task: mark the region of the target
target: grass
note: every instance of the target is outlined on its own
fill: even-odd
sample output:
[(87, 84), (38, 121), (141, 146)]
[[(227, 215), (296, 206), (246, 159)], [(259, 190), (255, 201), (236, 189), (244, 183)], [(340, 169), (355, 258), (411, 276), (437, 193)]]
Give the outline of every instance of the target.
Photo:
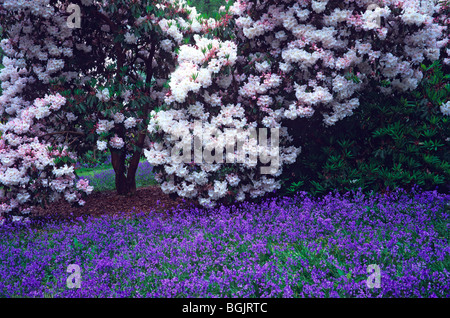
[[(94, 191), (106, 191), (115, 190), (115, 174), (111, 164), (110, 164), (92, 168), (80, 168), (76, 170), (78, 177), (88, 179), (93, 187), (94, 185)], [(146, 160), (142, 159), (139, 164), (136, 174), (136, 184), (137, 188), (144, 187), (152, 185), (157, 185), (157, 183), (152, 172), (152, 168)]]

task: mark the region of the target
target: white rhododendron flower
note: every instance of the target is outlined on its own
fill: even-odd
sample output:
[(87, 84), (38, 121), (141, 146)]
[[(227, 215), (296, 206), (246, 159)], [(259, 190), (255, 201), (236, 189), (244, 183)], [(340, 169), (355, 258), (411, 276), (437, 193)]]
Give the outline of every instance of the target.
[(69, 121), (73, 121), (77, 119), (79, 117), (77, 116), (76, 116), (72, 113), (67, 113), (66, 116)]
[(99, 120), (96, 131), (98, 135), (99, 134), (110, 131), (114, 126), (114, 121), (103, 120)]
[(127, 118), (124, 122), (124, 125), (126, 129), (128, 129), (132, 128), (136, 126), (136, 119), (132, 117)]
[(90, 194), (93, 190), (94, 188), (91, 186), (90, 186), (88, 181), (83, 179), (81, 179), (77, 182), (76, 187), (77, 188), (85, 192), (88, 194)]
[(69, 167), (67, 164), (60, 168), (54, 168), (53, 173), (56, 177), (59, 177), (65, 175), (69, 175), (73, 173), (74, 171), (74, 167), (72, 166)]
[(97, 143), (97, 149), (101, 151), (103, 151), (107, 149), (107, 143), (106, 141), (102, 141), (98, 140)]
[(115, 113), (113, 116), (114, 121), (117, 125), (118, 124), (123, 122), (125, 118), (124, 114), (120, 113)]
[(450, 116), (450, 100), (440, 106), (440, 108), (441, 112), (445, 115)]
[(123, 148), (124, 144), (124, 140), (116, 135), (112, 138), (111, 137), (110, 143), (111, 147), (118, 149)]
[(126, 33), (125, 36), (125, 42), (129, 44), (136, 44), (138, 39), (137, 38), (134, 34)]
[(96, 97), (97, 96), (101, 101), (105, 102), (108, 102), (110, 100), (110, 96), (109, 89), (106, 88), (100, 91), (97, 91)]

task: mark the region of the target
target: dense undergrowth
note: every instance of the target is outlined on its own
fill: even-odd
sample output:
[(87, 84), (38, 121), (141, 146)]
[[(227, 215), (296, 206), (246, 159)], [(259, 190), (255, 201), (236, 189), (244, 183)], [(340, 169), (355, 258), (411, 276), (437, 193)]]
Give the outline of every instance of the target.
[(299, 121), (292, 124), (292, 129), (300, 130), (302, 151), (297, 161), (290, 169), (293, 175), (286, 174), (286, 182), (285, 193), (294, 193), (300, 190), (316, 195), (322, 195), (332, 191), (344, 192), (361, 188), (366, 193), (373, 191), (382, 193), (399, 187), (410, 190), (414, 184), (420, 185), (425, 190), (434, 190), (437, 186), (440, 193), (450, 193), (449, 181), (450, 175), (450, 118), (440, 112), (440, 105), (450, 99), (450, 75), (447, 68), (438, 61), (430, 65), (422, 65), (425, 75), (419, 87), (414, 91), (401, 95), (383, 96), (379, 94), (365, 94), (360, 96), (362, 103), (354, 112), (352, 116), (348, 117), (328, 128), (322, 127), (320, 120), (308, 122)]
[[(449, 72), (436, 63), (426, 67), (426, 78), (417, 90), (403, 96), (361, 96), (364, 103), (354, 113), (331, 128), (324, 129), (319, 121), (300, 125), (296, 121), (292, 127), (304, 130), (303, 151), (297, 165), (293, 166), (282, 193), (292, 195), (262, 201), (204, 211), (195, 209), (171, 211), (171, 218), (164, 218), (158, 213), (136, 214), (134, 218), (116, 217), (91, 218), (62, 223), (50, 220), (42, 224), (13, 224), (0, 227), (0, 297), (450, 297), (450, 215), (448, 187), (450, 154), (449, 149), (449, 118), (439, 113), (439, 105), (450, 98)], [(91, 152), (81, 159), (76, 170), (79, 177), (89, 179), (97, 192), (115, 189), (113, 170), (107, 153)], [(137, 187), (155, 184), (151, 165), (141, 161), (137, 174)], [(67, 266), (77, 263), (81, 269), (81, 289), (67, 288)], [(367, 266), (372, 264), (379, 266), (381, 271), (380, 288), (369, 288)], [(212, 15), (220, 6), (220, 1), (191, 1), (200, 11)], [(355, 196), (345, 192), (361, 189)], [(387, 196), (381, 195), (389, 189), (395, 191)], [(409, 196), (400, 187), (412, 192)], [(423, 191), (413, 188), (417, 183)], [(438, 185), (440, 194), (433, 191)], [(325, 195), (333, 191), (341, 194)]]
[[(87, 179), (94, 188), (94, 191), (99, 191), (97, 192), (115, 190), (115, 173), (111, 163), (111, 156), (105, 156), (93, 161), (84, 161), (80, 162), (79, 167), (76, 171), (78, 177), (82, 179)], [(152, 185), (156, 185), (157, 183), (154, 177), (152, 166), (144, 159), (140, 161), (136, 174), (136, 184), (137, 188)]]
[[(172, 211), (170, 218), (163, 218), (161, 214), (138, 215), (132, 218), (114, 217), (79, 219), (70, 223), (47, 223), (38, 227), (18, 225), (0, 228), (0, 297), (450, 297), (449, 196), (431, 192), (421, 192), (414, 188), (410, 195), (401, 190), (386, 195), (366, 196), (360, 193), (341, 195), (328, 195), (319, 200), (310, 197), (304, 192), (292, 198), (268, 200), (260, 204), (246, 203), (236, 207), (221, 207), (207, 213), (198, 209)], [(81, 267), (81, 287), (72, 289), (67, 288), (67, 268), (72, 263)], [(372, 264), (380, 266), (380, 288), (369, 288), (367, 267)]]

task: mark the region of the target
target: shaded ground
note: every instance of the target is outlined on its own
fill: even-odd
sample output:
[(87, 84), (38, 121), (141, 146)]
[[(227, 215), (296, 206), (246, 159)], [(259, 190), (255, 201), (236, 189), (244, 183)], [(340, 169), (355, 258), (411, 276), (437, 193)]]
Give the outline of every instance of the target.
[(83, 207), (73, 206), (64, 200), (52, 204), (45, 209), (38, 207), (33, 214), (33, 218), (51, 217), (56, 220), (72, 219), (85, 216), (120, 215), (126, 215), (141, 212), (146, 212), (154, 209), (163, 213), (172, 208), (181, 207), (187, 207), (191, 205), (198, 206), (197, 201), (191, 200), (186, 200), (181, 198), (173, 199), (168, 195), (163, 193), (159, 186), (147, 186), (149, 187), (138, 188), (134, 196), (128, 196), (118, 195), (116, 191), (110, 191), (94, 192), (85, 199), (86, 203)]

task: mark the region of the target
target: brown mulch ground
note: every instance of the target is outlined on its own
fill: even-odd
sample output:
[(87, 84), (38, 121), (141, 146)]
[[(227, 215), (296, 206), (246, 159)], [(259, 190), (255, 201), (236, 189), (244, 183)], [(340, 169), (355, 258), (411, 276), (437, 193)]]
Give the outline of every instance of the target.
[(163, 214), (167, 215), (167, 211), (177, 207), (182, 208), (192, 206), (198, 206), (197, 201), (191, 200), (186, 200), (181, 198), (173, 199), (166, 194), (157, 186), (147, 186), (149, 187), (138, 188), (136, 192), (133, 196), (128, 196), (118, 195), (116, 191), (92, 192), (85, 200), (86, 202), (84, 206), (73, 206), (64, 200), (50, 204), (48, 208), (37, 207), (33, 214), (33, 218), (38, 219), (45, 217), (50, 217), (56, 220), (66, 220), (90, 216), (99, 217), (103, 215), (113, 215), (130, 216), (140, 212), (147, 212), (154, 210)]

